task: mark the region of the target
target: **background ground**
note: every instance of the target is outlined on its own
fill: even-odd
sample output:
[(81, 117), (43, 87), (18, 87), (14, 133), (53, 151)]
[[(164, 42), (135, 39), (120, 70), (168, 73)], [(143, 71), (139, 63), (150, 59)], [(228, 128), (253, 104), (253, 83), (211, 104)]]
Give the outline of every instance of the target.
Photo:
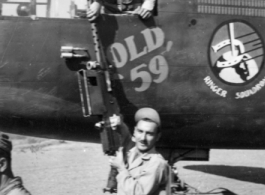
[[(13, 170), (16, 175), (21, 176), (27, 189), (34, 195), (63, 195), (67, 194), (76, 195), (103, 195), (102, 189), (105, 185), (109, 168), (108, 163), (108, 158), (102, 154), (101, 145), (97, 144), (73, 142), (69, 142), (54, 140), (39, 139), (35, 138), (11, 135), (14, 144), (13, 159)], [(210, 161), (208, 162), (182, 161), (177, 164), (181, 178), (190, 185), (202, 191), (207, 191), (219, 187), (228, 188), (233, 194), (242, 195), (261, 195), (265, 194), (265, 150), (211, 150)]]

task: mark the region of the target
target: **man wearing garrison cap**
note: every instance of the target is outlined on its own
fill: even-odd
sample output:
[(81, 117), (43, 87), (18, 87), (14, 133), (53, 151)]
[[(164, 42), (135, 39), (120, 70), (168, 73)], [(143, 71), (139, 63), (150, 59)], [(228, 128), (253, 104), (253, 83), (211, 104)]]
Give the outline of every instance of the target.
[(12, 144), (8, 136), (4, 134), (0, 134), (0, 195), (30, 195), (30, 193), (23, 187), (21, 178), (19, 177), (14, 177), (11, 167), (11, 156)]
[(150, 108), (142, 108), (136, 112), (135, 117), (136, 125), (134, 129), (133, 140), (135, 142), (135, 146), (128, 153), (127, 164), (124, 163), (123, 156), (121, 150), (117, 153), (116, 157), (111, 158), (110, 161), (111, 166), (117, 168), (118, 172), (117, 178), (118, 186), (118, 195), (157, 195), (164, 190), (167, 183), (168, 173), (168, 167), (167, 163), (164, 159), (160, 154), (156, 152), (155, 145), (159, 139), (161, 135), (161, 124), (159, 114), (154, 109)]

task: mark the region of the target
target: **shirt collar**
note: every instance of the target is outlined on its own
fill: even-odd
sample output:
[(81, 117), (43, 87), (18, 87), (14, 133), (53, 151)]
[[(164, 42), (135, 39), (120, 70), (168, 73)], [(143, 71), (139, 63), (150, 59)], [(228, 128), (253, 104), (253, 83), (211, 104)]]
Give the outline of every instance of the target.
[[(142, 160), (150, 160), (150, 159), (152, 156), (152, 154), (156, 154), (157, 153), (155, 147), (152, 148), (148, 151), (142, 154), (141, 155)], [(129, 149), (129, 154), (137, 152), (137, 148), (135, 147), (133, 147), (130, 151)]]

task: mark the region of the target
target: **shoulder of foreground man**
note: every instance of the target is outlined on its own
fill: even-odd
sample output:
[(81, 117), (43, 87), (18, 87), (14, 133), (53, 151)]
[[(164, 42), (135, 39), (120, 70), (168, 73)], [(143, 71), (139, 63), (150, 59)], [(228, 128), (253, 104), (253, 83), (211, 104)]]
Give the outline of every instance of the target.
[(32, 195), (24, 188), (16, 188), (14, 189), (7, 194), (8, 195)]
[(167, 166), (168, 163), (167, 162), (164, 158), (160, 153), (154, 153), (156, 154), (152, 154), (152, 156), (151, 161), (157, 163), (155, 164), (159, 164), (162, 165)]

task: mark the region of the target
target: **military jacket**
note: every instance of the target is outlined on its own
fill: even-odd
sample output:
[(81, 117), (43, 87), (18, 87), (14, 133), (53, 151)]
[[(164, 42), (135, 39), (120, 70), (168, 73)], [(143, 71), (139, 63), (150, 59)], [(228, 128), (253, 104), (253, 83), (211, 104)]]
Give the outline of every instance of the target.
[(0, 191), (0, 195), (31, 195), (24, 187), (22, 184), (22, 179), (19, 177), (15, 177), (15, 178), (11, 180), (7, 186)]
[(120, 171), (117, 177), (118, 186), (117, 191), (118, 189), (118, 195), (157, 195), (161, 192), (164, 191), (167, 184), (169, 167), (167, 163), (164, 159), (154, 148), (142, 155), (136, 158), (137, 152), (135, 147), (129, 151), (128, 158), (128, 164), (126, 169)]

